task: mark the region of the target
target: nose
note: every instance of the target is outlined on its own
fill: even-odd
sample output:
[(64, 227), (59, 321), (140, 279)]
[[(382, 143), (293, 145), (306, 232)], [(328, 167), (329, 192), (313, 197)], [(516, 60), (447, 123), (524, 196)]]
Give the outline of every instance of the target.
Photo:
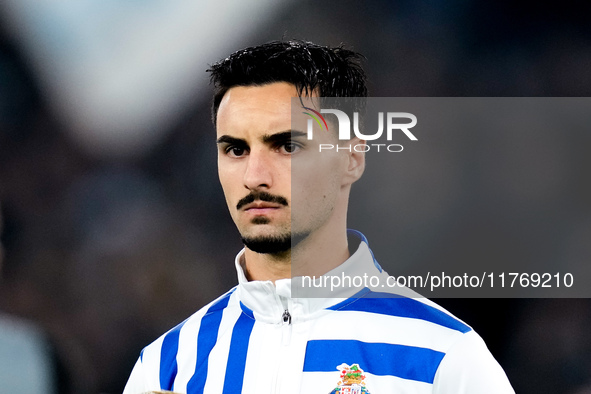
[(250, 190), (258, 190), (262, 189), (266, 190), (272, 187), (273, 182), (271, 156), (269, 152), (261, 149), (262, 150), (251, 151), (249, 155), (246, 169), (244, 175), (244, 186)]

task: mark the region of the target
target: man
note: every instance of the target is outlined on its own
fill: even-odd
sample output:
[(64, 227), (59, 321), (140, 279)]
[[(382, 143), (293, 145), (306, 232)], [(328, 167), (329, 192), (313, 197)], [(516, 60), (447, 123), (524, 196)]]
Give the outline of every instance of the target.
[[(239, 285), (205, 307), (143, 350), (125, 389), (124, 394), (136, 394), (152, 390), (171, 390), (181, 393), (427, 393), (448, 394), (471, 393), (514, 393), (505, 374), (490, 354), (482, 340), (471, 328), (428, 300), (400, 295), (345, 288), (328, 298), (296, 298), (291, 296), (291, 286), (296, 277), (366, 273), (382, 278), (387, 275), (375, 261), (364, 237), (355, 231), (349, 234), (362, 239), (347, 238), (346, 216), (351, 185), (362, 176), (365, 164), (364, 154), (345, 147), (363, 142), (358, 140), (339, 141), (346, 149), (318, 154), (320, 143), (339, 144), (335, 132), (314, 133), (309, 141), (303, 127), (292, 125), (305, 124), (303, 113), (319, 109), (320, 97), (366, 97), (365, 76), (359, 64), (360, 55), (341, 48), (328, 48), (305, 42), (271, 42), (236, 52), (210, 69), (216, 90), (213, 105), (213, 117), (217, 134), (219, 176), (230, 212), (245, 245), (236, 258)], [(291, 97), (298, 97), (304, 110), (292, 111)]]

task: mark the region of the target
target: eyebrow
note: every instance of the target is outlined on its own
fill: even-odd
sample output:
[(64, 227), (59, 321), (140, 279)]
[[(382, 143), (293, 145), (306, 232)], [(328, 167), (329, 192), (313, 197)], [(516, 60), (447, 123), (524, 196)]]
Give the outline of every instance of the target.
[(291, 138), (296, 137), (306, 136), (307, 134), (303, 132), (295, 130), (285, 130), (287, 131), (280, 132), (270, 135), (263, 135), (262, 140), (265, 143), (275, 143), (277, 142), (284, 141)]
[(226, 143), (231, 144), (246, 144), (246, 141), (243, 139), (232, 137), (228, 135), (224, 135), (220, 137), (216, 140), (217, 145), (218, 144)]
[[(288, 130), (280, 132), (273, 134), (267, 134), (263, 135), (261, 139), (264, 143), (269, 144), (275, 143), (296, 137), (302, 137), (307, 135), (307, 133), (301, 131), (293, 130)], [(227, 135), (223, 135), (216, 140), (217, 144), (221, 144), (225, 143), (230, 144), (246, 144), (246, 140), (239, 138), (234, 137)]]

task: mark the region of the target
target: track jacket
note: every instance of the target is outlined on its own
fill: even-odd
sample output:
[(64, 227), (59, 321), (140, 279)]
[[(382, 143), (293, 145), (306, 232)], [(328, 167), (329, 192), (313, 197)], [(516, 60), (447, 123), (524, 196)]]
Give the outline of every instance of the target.
[[(247, 281), (241, 266), (242, 251), (235, 259), (239, 285), (206, 306), (148, 346), (142, 351), (125, 388), (124, 394), (138, 394), (150, 391), (168, 390), (180, 393), (231, 394), (300, 394), (503, 394), (514, 393), (503, 370), (491, 355), (482, 339), (467, 325), (426, 298), (414, 297), (410, 291), (403, 295), (365, 289), (348, 294), (355, 289), (341, 289), (334, 294), (340, 298), (291, 298), (291, 279), (278, 280), (275, 285), (269, 281)], [(363, 240), (354, 254), (344, 263), (326, 275), (352, 275), (368, 273), (383, 278), (388, 276), (375, 261), (363, 235)]]

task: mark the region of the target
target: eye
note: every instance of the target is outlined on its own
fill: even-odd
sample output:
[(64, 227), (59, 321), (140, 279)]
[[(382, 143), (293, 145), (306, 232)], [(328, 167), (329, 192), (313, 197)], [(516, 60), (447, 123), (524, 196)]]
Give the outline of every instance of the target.
[(224, 151), (229, 157), (239, 157), (244, 156), (247, 152), (246, 148), (238, 146), (227, 146)]
[(301, 145), (292, 141), (288, 141), (281, 145), (279, 148), (282, 153), (291, 154), (298, 152), (302, 147), (301, 146)]

